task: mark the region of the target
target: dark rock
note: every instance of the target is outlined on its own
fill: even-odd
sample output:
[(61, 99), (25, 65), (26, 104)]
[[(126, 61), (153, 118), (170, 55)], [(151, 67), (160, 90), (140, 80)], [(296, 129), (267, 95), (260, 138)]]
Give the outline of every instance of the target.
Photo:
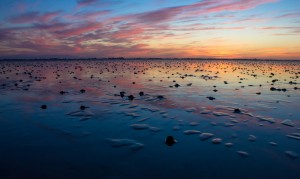
[(120, 95), (122, 98), (125, 96), (125, 92), (123, 91), (122, 92), (121, 90)]
[(180, 85), (176, 83), (176, 84), (174, 85), (177, 89)]
[(62, 95), (68, 92), (62, 91), (58, 92)]
[(234, 113), (241, 113), (241, 110), (239, 108), (235, 108), (237, 109), (234, 109)]
[(43, 105), (39, 108), (43, 109), (47, 109), (47, 105)]
[(206, 98), (210, 99), (208, 100), (215, 100), (215, 98), (210, 96)]
[(177, 143), (177, 142), (173, 136), (168, 136), (165, 140), (166, 145), (171, 146), (176, 143)]
[(88, 109), (88, 107), (81, 105), (80, 108), (81, 110), (85, 110), (87, 107)]
[(144, 92), (140, 91), (142, 92), (139, 92), (139, 95), (142, 96), (144, 95)]
[(160, 95), (158, 95), (157, 98), (160, 99), (164, 99), (164, 96)]
[(129, 100), (133, 100), (135, 97), (133, 95), (129, 95), (128, 98)]

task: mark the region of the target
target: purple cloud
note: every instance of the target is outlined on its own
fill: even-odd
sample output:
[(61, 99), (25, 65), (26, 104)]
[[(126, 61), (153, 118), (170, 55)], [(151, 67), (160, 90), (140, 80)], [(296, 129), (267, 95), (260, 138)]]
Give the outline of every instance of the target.
[(21, 24), (37, 22), (47, 22), (53, 19), (61, 14), (61, 12), (59, 11), (52, 12), (46, 13), (42, 13), (35, 11), (33, 12), (29, 12), (12, 17), (8, 19), (9, 22), (17, 24)]

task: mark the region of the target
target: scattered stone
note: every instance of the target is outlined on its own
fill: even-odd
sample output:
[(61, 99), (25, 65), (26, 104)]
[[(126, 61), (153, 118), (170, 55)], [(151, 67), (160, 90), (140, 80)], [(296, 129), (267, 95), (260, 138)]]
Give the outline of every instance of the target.
[(176, 143), (177, 143), (177, 142), (173, 136), (168, 136), (165, 140), (166, 145), (171, 146)]
[(161, 100), (162, 99), (164, 99), (164, 96), (160, 95), (158, 95), (157, 98)]
[(121, 90), (120, 95), (122, 98), (125, 96), (125, 92), (123, 91), (122, 92)]
[(256, 141), (256, 137), (253, 135), (249, 135), (248, 140), (252, 142)]
[(141, 149), (145, 146), (143, 144), (131, 139), (107, 139), (110, 143), (112, 147), (122, 147), (129, 146), (129, 150), (130, 149), (134, 151), (136, 151)]
[(215, 98), (210, 96), (206, 97), (210, 100), (215, 100)]
[(295, 159), (299, 158), (299, 154), (293, 151), (285, 151), (285, 154), (291, 159)]
[(174, 85), (177, 89), (180, 85), (176, 83), (176, 84)]
[(273, 146), (277, 146), (277, 143), (273, 142), (269, 142), (270, 145)]
[(210, 133), (204, 133), (200, 134), (200, 139), (203, 141), (208, 139), (214, 136), (214, 134)]
[(287, 119), (285, 120), (284, 120), (280, 123), (282, 124), (290, 127), (294, 127), (294, 124), (291, 120)]
[(62, 95), (68, 92), (62, 91), (58, 92)]
[(192, 107), (190, 108), (188, 108), (184, 111), (189, 112), (195, 112), (196, 110), (196, 108)]
[(43, 109), (47, 109), (47, 105), (41, 105), (41, 107), (39, 108)]
[(186, 136), (187, 135), (200, 134), (201, 132), (202, 131), (194, 130), (186, 130), (183, 132)]
[(292, 139), (299, 140), (300, 140), (300, 136), (299, 133), (293, 133), (289, 135), (285, 135), (288, 137)]
[(229, 148), (231, 148), (233, 145), (233, 143), (225, 143), (225, 146)]
[(235, 108), (237, 109), (234, 109), (234, 113), (241, 113), (241, 110), (239, 108)]
[(148, 129), (149, 127), (149, 125), (147, 124), (134, 124), (130, 125), (133, 129), (138, 130)]
[(222, 143), (222, 139), (220, 138), (214, 138), (216, 139), (212, 139), (212, 143), (214, 144), (218, 144)]
[(247, 158), (249, 155), (247, 152), (243, 151), (237, 151), (237, 154), (244, 158)]
[(128, 98), (129, 100), (133, 100), (135, 97), (133, 95), (129, 95)]
[(130, 147), (131, 150), (136, 151), (140, 150), (140, 149), (144, 148), (144, 144), (136, 142), (137, 143), (133, 143)]
[(192, 126), (196, 126), (200, 124), (197, 122), (190, 122), (189, 125)]
[(161, 131), (161, 129), (157, 127), (150, 126), (149, 129), (151, 132), (157, 132)]
[(142, 96), (144, 95), (144, 92), (140, 91), (142, 92), (139, 92), (139, 95)]
[(81, 105), (80, 108), (80, 110), (85, 110), (87, 107), (88, 109), (88, 107)]

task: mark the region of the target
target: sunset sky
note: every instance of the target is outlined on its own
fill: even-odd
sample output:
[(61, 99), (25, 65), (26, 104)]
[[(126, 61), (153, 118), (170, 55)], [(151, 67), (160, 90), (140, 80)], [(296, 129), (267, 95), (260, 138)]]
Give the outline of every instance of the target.
[(41, 0), (0, 0), (0, 58), (21, 58), (64, 57), (141, 57), (198, 57), (203, 58), (207, 57), (220, 58), (263, 58), (286, 59), (300, 59), (300, 0), (167, 0), (53, 0), (49, 1)]

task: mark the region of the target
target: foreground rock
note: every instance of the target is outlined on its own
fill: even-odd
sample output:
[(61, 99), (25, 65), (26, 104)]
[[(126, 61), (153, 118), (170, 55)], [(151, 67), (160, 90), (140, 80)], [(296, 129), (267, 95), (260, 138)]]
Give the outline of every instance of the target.
[(133, 124), (131, 125), (130, 125), (133, 129), (138, 130), (148, 129), (150, 126), (147, 124)]
[(210, 133), (204, 133), (200, 134), (200, 139), (203, 141), (208, 139), (214, 136), (214, 134)]
[(201, 132), (202, 131), (194, 130), (186, 130), (183, 132), (186, 136), (187, 135), (200, 134)]
[(213, 145), (214, 144), (218, 144), (222, 143), (222, 139), (220, 138), (216, 138), (212, 140)]
[(168, 136), (165, 140), (166, 145), (171, 146), (174, 144), (178, 143), (177, 142), (173, 136)]
[(143, 144), (131, 139), (107, 139), (111, 146), (114, 147), (124, 147), (128, 146), (130, 150), (136, 151), (142, 149), (144, 146), (144, 144)]
[(293, 151), (285, 151), (286, 156), (287, 156), (291, 159), (295, 159), (299, 158), (299, 154)]
[(245, 158), (246, 158), (250, 155), (246, 152), (244, 151), (237, 151), (237, 154), (242, 157)]

